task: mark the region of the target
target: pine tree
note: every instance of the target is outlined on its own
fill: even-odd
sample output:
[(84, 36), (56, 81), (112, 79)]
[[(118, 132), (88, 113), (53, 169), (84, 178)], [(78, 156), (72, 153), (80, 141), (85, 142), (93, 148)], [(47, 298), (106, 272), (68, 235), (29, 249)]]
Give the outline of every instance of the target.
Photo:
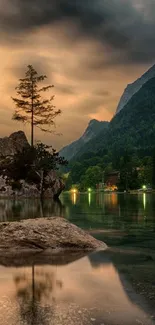
[(28, 69), (25, 74), (25, 78), (19, 80), (19, 85), (16, 87), (18, 98), (11, 98), (14, 102), (16, 107), (15, 112), (13, 115), (13, 120), (20, 121), (24, 123), (31, 123), (31, 146), (34, 147), (34, 127), (38, 127), (45, 132), (52, 132), (51, 127), (55, 126), (54, 119), (61, 113), (60, 109), (56, 110), (55, 106), (52, 103), (54, 99), (54, 95), (48, 99), (42, 98), (41, 94), (47, 91), (55, 86), (51, 85), (40, 88), (39, 87), (40, 82), (44, 81), (48, 77), (45, 75), (39, 75), (35, 70), (32, 65), (28, 65)]

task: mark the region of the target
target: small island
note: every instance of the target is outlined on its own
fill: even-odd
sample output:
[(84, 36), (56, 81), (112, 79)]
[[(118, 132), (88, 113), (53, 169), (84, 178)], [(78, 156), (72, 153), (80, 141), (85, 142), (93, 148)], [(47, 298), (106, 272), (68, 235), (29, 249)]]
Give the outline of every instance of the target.
[(53, 104), (54, 95), (52, 95), (48, 98), (42, 95), (55, 86), (51, 85), (40, 87), (40, 84), (48, 77), (45, 75), (39, 75), (32, 65), (28, 65), (24, 78), (20, 78), (18, 86), (16, 88), (16, 97), (12, 97), (15, 110), (12, 119), (18, 122), (26, 123), (30, 124), (30, 144), (28, 141), (24, 132), (21, 131), (15, 132), (8, 137), (0, 139), (0, 197), (19, 197), (42, 198), (47, 197), (57, 199), (64, 188), (64, 184), (62, 178), (57, 173), (59, 167), (68, 163), (51, 145), (44, 144), (38, 140), (36, 143), (35, 133), (36, 127), (45, 132), (52, 133), (54, 132), (53, 127), (55, 127), (55, 118), (61, 114), (61, 110), (56, 108)]

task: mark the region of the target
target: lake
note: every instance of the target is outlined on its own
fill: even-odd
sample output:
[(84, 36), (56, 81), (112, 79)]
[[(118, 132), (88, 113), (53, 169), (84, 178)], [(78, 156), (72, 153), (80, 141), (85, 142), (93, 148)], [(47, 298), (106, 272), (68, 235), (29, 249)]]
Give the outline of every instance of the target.
[(131, 245), (143, 247), (155, 247), (155, 194), (140, 193), (138, 194), (127, 194), (107, 193), (69, 194), (65, 193), (60, 196), (60, 201), (54, 202), (50, 200), (46, 200), (42, 203), (38, 200), (28, 200), (24, 199), (18, 200), (0, 200), (0, 221), (13, 221), (28, 218), (46, 217), (59, 216), (67, 218), (71, 222), (84, 229), (88, 229), (96, 237), (104, 241), (109, 245)]
[(146, 305), (133, 291), (129, 283), (126, 282), (119, 273), (108, 256), (103, 250), (89, 255), (69, 264), (59, 265), (59, 260), (57, 265), (36, 265), (32, 267), (7, 268), (3, 266), (0, 267), (0, 324), (7, 325), (92, 325), (134, 325), (138, 324), (151, 325), (155, 324)]
[(143, 272), (147, 274), (147, 286), (153, 298), (155, 283), (149, 287), (148, 273), (154, 266), (149, 254), (155, 251), (155, 195), (142, 193), (138, 194), (97, 193), (79, 194), (81, 195), (64, 193), (56, 203), (46, 199), (42, 204), (39, 200), (14, 200), (0, 199), (0, 221), (12, 221), (30, 218), (60, 216), (65, 218), (88, 231), (97, 238), (106, 242), (111, 247), (106, 251), (99, 251), (80, 258), (75, 258), (69, 265), (65, 259), (43, 266), (41, 261), (36, 265), (29, 266), (25, 264), (21, 267), (13, 267), (0, 266), (0, 324), (7, 325), (88, 325), (135, 325), (139, 324), (150, 325), (155, 325), (155, 308), (139, 294), (140, 290), (147, 291), (145, 287), (135, 292), (135, 288), (126, 276), (127, 272), (138, 277), (139, 282)]

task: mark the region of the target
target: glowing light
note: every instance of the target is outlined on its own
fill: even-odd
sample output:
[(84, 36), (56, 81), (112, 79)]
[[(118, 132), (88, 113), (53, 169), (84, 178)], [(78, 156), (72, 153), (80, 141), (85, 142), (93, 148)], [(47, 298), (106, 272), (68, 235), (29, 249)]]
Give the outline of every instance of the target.
[(88, 189), (89, 194), (92, 190), (91, 188), (88, 188)]
[(144, 185), (142, 187), (144, 191), (146, 189), (146, 185)]
[(72, 188), (74, 189), (71, 189), (71, 192), (76, 194), (78, 191), (76, 188)]

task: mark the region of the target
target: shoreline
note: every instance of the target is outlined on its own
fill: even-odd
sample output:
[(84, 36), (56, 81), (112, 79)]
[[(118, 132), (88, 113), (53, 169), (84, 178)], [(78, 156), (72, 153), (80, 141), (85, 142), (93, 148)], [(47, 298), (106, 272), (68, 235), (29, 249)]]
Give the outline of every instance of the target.
[[(128, 192), (112, 191), (95, 191), (93, 190), (90, 192), (87, 191), (83, 192), (78, 191), (76, 194), (77, 195), (88, 195), (89, 193), (94, 194), (115, 194), (132, 195), (139, 194), (137, 195), (148, 194), (155, 194), (155, 190), (151, 191), (143, 191), (133, 190)], [(20, 199), (37, 200), (41, 200), (41, 199), (40, 195), (33, 195), (35, 196), (29, 195), (22, 195), (17, 193), (13, 195), (8, 195), (0, 194), (0, 199), (9, 199), (16, 200)], [(59, 201), (62, 195), (66, 195), (71, 194), (73, 193), (70, 191), (62, 191), (59, 195), (59, 196), (54, 197), (51, 195), (45, 197), (44, 200), (48, 200)]]
[[(87, 191), (83, 192), (78, 191), (74, 194), (78, 195), (76, 194), (82, 194), (82, 195), (91, 193), (92, 194), (97, 194), (101, 193), (106, 194), (114, 194), (112, 193), (119, 194), (155, 194), (155, 190), (148, 191), (146, 190), (135, 190), (123, 191), (125, 192), (121, 191), (115, 191), (117, 190), (112, 191), (108, 191), (100, 190), (102, 191), (95, 190), (93, 190), (90, 192)], [(74, 193), (70, 190), (68, 191), (64, 191), (59, 195), (61, 196), (63, 194), (72, 194)]]

